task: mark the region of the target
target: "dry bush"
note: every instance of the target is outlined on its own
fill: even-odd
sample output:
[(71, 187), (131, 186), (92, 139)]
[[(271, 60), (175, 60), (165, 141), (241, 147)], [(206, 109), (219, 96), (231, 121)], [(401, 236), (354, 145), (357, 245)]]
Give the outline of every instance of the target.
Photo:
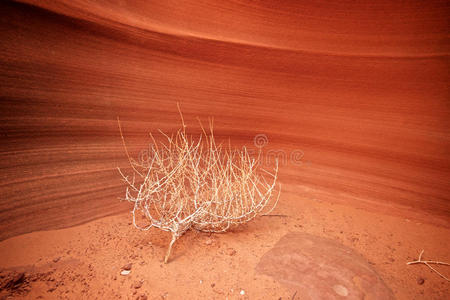
[[(245, 147), (240, 150), (232, 149), (230, 144), (226, 147), (216, 144), (211, 120), (209, 134), (202, 128), (203, 133), (197, 138), (186, 134), (186, 127), (180, 111), (183, 127), (174, 134), (169, 136), (160, 131), (164, 137), (164, 141), (157, 142), (150, 133), (153, 143), (150, 149), (149, 161), (139, 162), (131, 158), (127, 151), (119, 121), (119, 128), (127, 155), (133, 172), (132, 176), (127, 176), (119, 169), (120, 173), (127, 184), (125, 199), (135, 204), (132, 213), (134, 226), (142, 230), (148, 230), (153, 227), (172, 232), (172, 239), (169, 245), (165, 259), (167, 264), (174, 242), (189, 229), (193, 229), (204, 232), (224, 232), (233, 227), (250, 221), (263, 211), (267, 207), (275, 191), (278, 169), (277, 160), (273, 172), (268, 172), (260, 167), (260, 153), (257, 158), (252, 158)], [(136, 214), (142, 214), (148, 222), (145, 226), (137, 225), (136, 220)], [(269, 213), (277, 204), (280, 192), (278, 187), (277, 198), (265, 214)]]

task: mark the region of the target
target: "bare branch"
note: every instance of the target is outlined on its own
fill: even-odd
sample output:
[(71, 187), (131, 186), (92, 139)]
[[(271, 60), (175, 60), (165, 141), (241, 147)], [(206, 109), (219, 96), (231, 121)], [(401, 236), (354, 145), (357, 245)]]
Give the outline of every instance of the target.
[(427, 266), (441, 277), (447, 281), (450, 281), (450, 279), (445, 276), (441, 273), (431, 266), (431, 264), (445, 265), (450, 266), (450, 263), (443, 262), (437, 261), (422, 260), (422, 256), (424, 252), (424, 250), (423, 249), (420, 253), (418, 260), (413, 261), (406, 263), (407, 265), (418, 264), (423, 264)]
[[(256, 159), (251, 158), (246, 148), (232, 149), (230, 141), (226, 148), (215, 142), (213, 127), (213, 118), (209, 119), (209, 131), (205, 130), (199, 121), (203, 133), (197, 138), (186, 134), (186, 128), (179, 104), (177, 104), (183, 127), (170, 136), (160, 131), (165, 140), (159, 142), (150, 134), (153, 144), (150, 150), (151, 161), (146, 164), (137, 162), (131, 158), (126, 147), (119, 118), (118, 124), (127, 157), (134, 173), (132, 181), (119, 169), (120, 174), (127, 185), (125, 199), (134, 204), (132, 213), (134, 226), (141, 230), (148, 230), (153, 227), (172, 232), (172, 238), (164, 261), (168, 262), (173, 244), (189, 229), (207, 232), (224, 232), (233, 227), (250, 221), (262, 213), (274, 195), (278, 173), (278, 161), (270, 172), (260, 168), (260, 152)], [(270, 214), (278, 203), (281, 189), (279, 186), (273, 204), (265, 215)], [(148, 226), (137, 225), (136, 214), (143, 215), (148, 222)], [(135, 174), (140, 175), (137, 183)]]

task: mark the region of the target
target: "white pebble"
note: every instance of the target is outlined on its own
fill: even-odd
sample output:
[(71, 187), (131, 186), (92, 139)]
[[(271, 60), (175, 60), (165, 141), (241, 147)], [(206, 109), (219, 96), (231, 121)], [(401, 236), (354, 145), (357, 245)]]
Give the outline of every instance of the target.
[(245, 291), (243, 290), (241, 290), (240, 293), (240, 295), (245, 295)]
[(332, 287), (336, 294), (337, 294), (344, 297), (348, 296), (349, 293), (347, 288), (339, 284), (337, 284)]

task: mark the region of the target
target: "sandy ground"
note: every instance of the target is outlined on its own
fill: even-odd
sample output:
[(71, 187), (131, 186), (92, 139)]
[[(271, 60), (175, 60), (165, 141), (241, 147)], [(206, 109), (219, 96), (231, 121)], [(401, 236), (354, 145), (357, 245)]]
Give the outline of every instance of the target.
[[(176, 243), (170, 264), (162, 263), (170, 235), (156, 230), (145, 233), (139, 231), (130, 224), (130, 214), (124, 214), (105, 218), (79, 226), (66, 229), (31, 233), (9, 239), (0, 243), (1, 268), (2, 276), (12, 272), (25, 272), (25, 279), (15, 287), (3, 290), (1, 294), (34, 299), (226, 299), (293, 299), (302, 299), (302, 295), (272, 278), (254, 271), (261, 258), (285, 234), (291, 232), (304, 232), (335, 240), (355, 250), (365, 257), (398, 299), (446, 299), (450, 290), (450, 284), (423, 265), (407, 266), (406, 262), (416, 259), (421, 249), (425, 250), (424, 258), (450, 262), (450, 254), (446, 245), (450, 233), (449, 229), (402, 218), (312, 199), (307, 191), (299, 191), (295, 193), (285, 192), (275, 213), (287, 216), (261, 217), (229, 233), (212, 235), (190, 231)], [(119, 273), (131, 262), (131, 274), (124, 276)], [(449, 270), (444, 266), (437, 269), (448, 276)]]

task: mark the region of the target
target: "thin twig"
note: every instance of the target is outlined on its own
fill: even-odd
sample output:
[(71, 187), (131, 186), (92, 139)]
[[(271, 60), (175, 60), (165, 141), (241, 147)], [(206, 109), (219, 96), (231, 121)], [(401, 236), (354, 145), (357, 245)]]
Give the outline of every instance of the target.
[(450, 281), (450, 279), (445, 276), (430, 265), (431, 264), (445, 265), (450, 266), (450, 263), (443, 262), (437, 261), (432, 261), (422, 260), (422, 256), (424, 252), (424, 250), (423, 249), (420, 253), (418, 260), (405, 263), (408, 265), (417, 264), (423, 264), (427, 266), (433, 271), (435, 272), (441, 277), (447, 281)]
[(294, 300), (297, 293), (297, 292), (296, 290), (291, 299), (292, 300)]

